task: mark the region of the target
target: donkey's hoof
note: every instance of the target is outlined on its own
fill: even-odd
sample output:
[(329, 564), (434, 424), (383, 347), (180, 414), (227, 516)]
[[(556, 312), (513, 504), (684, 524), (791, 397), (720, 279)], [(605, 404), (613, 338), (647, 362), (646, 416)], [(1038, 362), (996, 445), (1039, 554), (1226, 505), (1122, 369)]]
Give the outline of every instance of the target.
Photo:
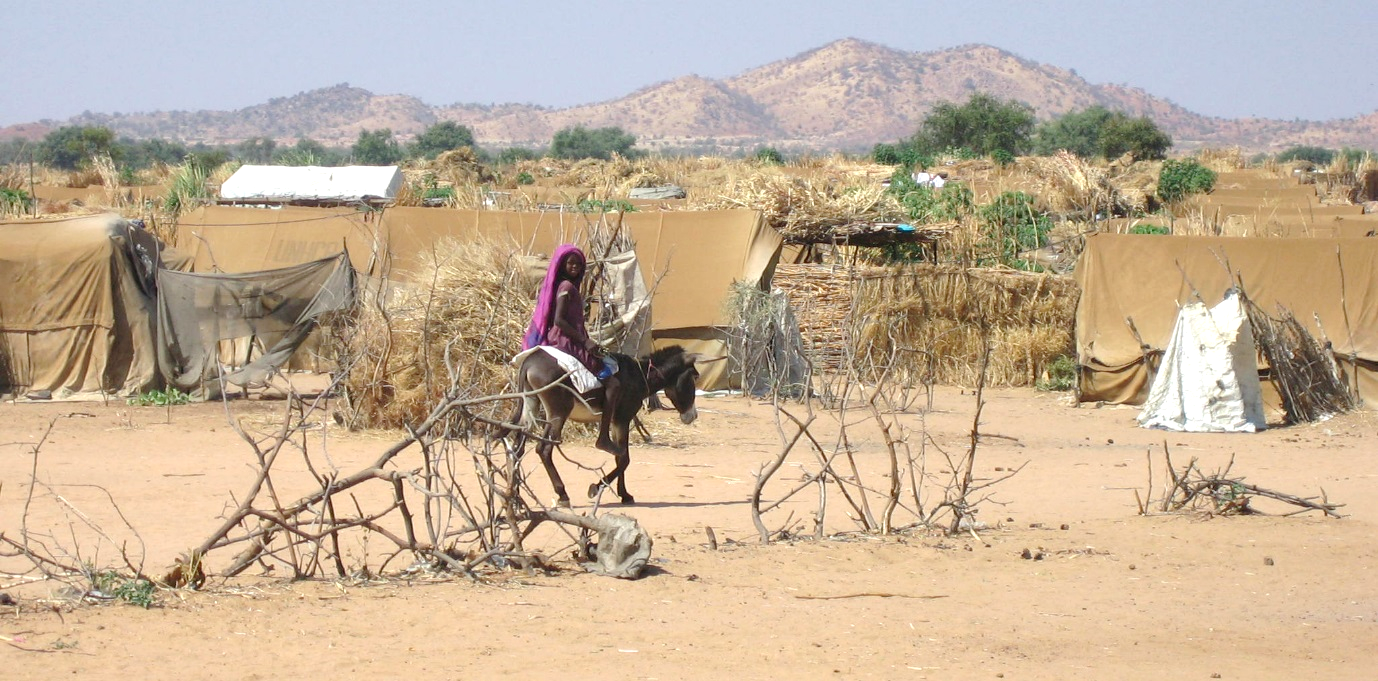
[(603, 485), (597, 482), (590, 485), (588, 489), (588, 499), (596, 499), (599, 495), (602, 489)]
[(557, 498), (552, 505), (556, 508), (565, 509), (571, 509), (571, 504), (569, 498)]
[(636, 501), (631, 495), (625, 495), (621, 497), (621, 504), (628, 506), (635, 505)]

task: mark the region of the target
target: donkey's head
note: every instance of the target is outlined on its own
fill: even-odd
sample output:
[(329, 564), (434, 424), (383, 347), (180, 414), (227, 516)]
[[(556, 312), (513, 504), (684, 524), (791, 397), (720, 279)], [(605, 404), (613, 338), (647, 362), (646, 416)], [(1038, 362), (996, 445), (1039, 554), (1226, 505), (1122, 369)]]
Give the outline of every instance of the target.
[(697, 365), (726, 359), (726, 357), (711, 357), (698, 353), (687, 353), (679, 346), (670, 346), (654, 352), (649, 361), (648, 373), (657, 379), (652, 381), (651, 390), (662, 389), (680, 415), (681, 421), (686, 424), (692, 424), (697, 416), (695, 403), (699, 373)]

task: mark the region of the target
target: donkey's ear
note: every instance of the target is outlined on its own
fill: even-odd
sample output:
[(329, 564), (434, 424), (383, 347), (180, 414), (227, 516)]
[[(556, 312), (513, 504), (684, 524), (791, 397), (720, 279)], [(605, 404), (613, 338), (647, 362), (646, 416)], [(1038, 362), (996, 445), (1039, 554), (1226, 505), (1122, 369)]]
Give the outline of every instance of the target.
[(685, 358), (685, 361), (690, 364), (705, 364), (728, 359), (728, 356), (709, 356), (702, 353), (688, 353)]

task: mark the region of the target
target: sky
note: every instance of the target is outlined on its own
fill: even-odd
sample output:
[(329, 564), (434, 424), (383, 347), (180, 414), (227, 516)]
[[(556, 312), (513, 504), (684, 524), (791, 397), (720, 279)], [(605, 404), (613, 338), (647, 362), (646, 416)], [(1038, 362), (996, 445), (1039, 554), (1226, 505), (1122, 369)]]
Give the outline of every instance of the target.
[(163, 110), (232, 110), (344, 82), (380, 94), (409, 94), (430, 105), (528, 103), (558, 108), (619, 98), (641, 88), (690, 74), (720, 80), (850, 37), (909, 52), (930, 52), (972, 43), (992, 45), (1032, 60), (1074, 70), (1089, 82), (1133, 85), (1203, 115), (1318, 120), (1361, 116), (1378, 110), (1378, 15), (1371, 0), (1158, 0), (926, 1), (700, 0), (663, 3), (604, 0), (525, 1), (393, 0), (386, 2), (282, 0), (207, 3), (184, 0), (17, 2), (6, 8), (0, 63), (6, 81), (0, 101), (0, 127), (45, 119), (62, 120), (84, 112), (127, 113)]

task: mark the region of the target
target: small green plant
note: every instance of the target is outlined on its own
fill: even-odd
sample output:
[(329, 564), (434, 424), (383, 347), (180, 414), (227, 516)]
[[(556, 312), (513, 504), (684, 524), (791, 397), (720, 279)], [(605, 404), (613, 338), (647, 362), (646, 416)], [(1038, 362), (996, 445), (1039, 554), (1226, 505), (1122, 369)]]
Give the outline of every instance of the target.
[(168, 194), (164, 202), (164, 208), (175, 216), (193, 208), (201, 202), (210, 198), (210, 191), (206, 184), (210, 174), (210, 166), (204, 161), (190, 154), (185, 161), (172, 173)]
[(636, 212), (636, 208), (629, 201), (617, 199), (606, 200), (586, 199), (578, 202), (576, 209), (582, 213), (592, 213), (601, 212), (605, 213), (620, 212)]
[(1070, 390), (1076, 385), (1077, 375), (1077, 368), (1074, 357), (1063, 355), (1055, 358), (1045, 367), (1045, 378), (1038, 379), (1035, 383), (1036, 389), (1043, 391), (1065, 391)]
[(535, 183), (535, 179), (528, 171), (520, 171), (516, 177), (516, 183), (519, 185), (531, 185)]
[(54, 650), (66, 650), (75, 649), (78, 647), (78, 643), (74, 641), (70, 642), (64, 639), (58, 639), (50, 646)]
[(455, 194), (455, 190), (453, 186), (435, 186), (426, 188), (421, 192), (423, 200), (434, 200), (439, 199), (448, 201), (454, 198)]
[(169, 387), (165, 390), (154, 389), (129, 398), (127, 402), (130, 406), (172, 406), (190, 403), (190, 396), (174, 387)]
[(1167, 235), (1171, 233), (1170, 227), (1154, 224), (1136, 224), (1129, 229), (1131, 234), (1154, 235)]
[(996, 149), (991, 154), (992, 160), (999, 166), (1004, 167), (1013, 164), (1015, 160), (1014, 154), (1005, 149)]
[(32, 204), (32, 198), (23, 190), (0, 187), (0, 214), (16, 214), (27, 212), (30, 208)]
[(1217, 177), (1215, 172), (1192, 159), (1180, 160), (1173, 159), (1164, 162), (1159, 177), (1157, 193), (1160, 199), (1166, 202), (1175, 202), (1193, 194), (1211, 192)]
[(147, 609), (153, 605), (156, 587), (151, 581), (141, 578), (126, 578), (111, 570), (94, 573), (91, 579), (93, 588), (106, 595)]

